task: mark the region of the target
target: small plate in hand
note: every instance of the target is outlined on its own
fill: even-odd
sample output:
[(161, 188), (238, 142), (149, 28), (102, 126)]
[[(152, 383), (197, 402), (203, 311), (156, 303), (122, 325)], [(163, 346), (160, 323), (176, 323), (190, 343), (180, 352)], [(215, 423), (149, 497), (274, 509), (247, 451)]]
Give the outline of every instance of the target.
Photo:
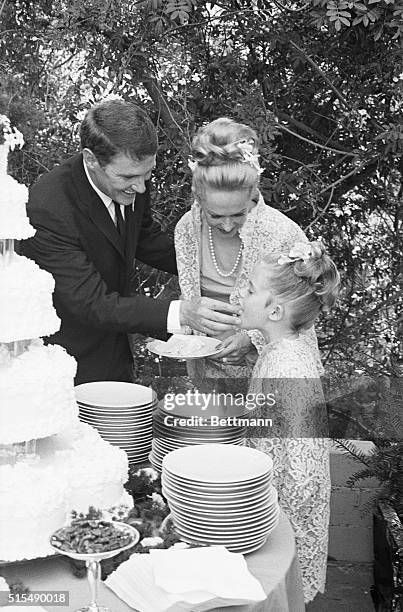
[(168, 357), (176, 359), (194, 359), (206, 357), (214, 355), (220, 352), (221, 341), (215, 338), (204, 336), (178, 334), (174, 334), (169, 340), (165, 342), (157, 339), (150, 342), (147, 345), (148, 350), (160, 356)]

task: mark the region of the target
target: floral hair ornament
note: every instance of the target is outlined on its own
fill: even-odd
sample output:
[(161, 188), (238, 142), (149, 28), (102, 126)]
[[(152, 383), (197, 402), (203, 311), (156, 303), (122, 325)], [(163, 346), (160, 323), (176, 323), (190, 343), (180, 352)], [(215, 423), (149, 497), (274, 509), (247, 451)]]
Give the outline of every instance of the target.
[(197, 162), (193, 157), (189, 157), (188, 160), (188, 165), (192, 172), (193, 173), (197, 165)]
[(279, 265), (283, 265), (295, 262), (301, 260), (305, 262), (312, 257), (312, 250), (311, 246), (309, 242), (296, 242), (287, 255), (281, 255), (277, 262)]
[(242, 153), (243, 159), (241, 160), (243, 163), (247, 163), (253, 167), (259, 175), (264, 171), (259, 164), (259, 155), (253, 152), (254, 144), (254, 140), (243, 140), (237, 143), (238, 150), (239, 148)]

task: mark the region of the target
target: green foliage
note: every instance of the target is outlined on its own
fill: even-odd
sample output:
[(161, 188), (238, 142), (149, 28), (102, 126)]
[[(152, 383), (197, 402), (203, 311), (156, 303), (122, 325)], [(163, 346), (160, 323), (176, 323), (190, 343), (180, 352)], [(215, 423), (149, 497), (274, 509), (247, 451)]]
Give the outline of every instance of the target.
[[(10, 157), (10, 168), (15, 177), (27, 185), (79, 148), (77, 125), (87, 106), (111, 94), (143, 104), (159, 128), (160, 146), (154, 181), (154, 212), (169, 233), (192, 202), (187, 158), (191, 139), (198, 126), (219, 116), (229, 116), (255, 126), (261, 139), (261, 159), (264, 169), (260, 187), (266, 202), (291, 216), (312, 238), (322, 236), (342, 273), (343, 289), (339, 307), (321, 319), (316, 329), (330, 369), (342, 375), (356, 371), (396, 373), (399, 369), (397, 319), (401, 301), (399, 293), (401, 241), (400, 205), (403, 140), (398, 118), (402, 105), (400, 88), (402, 0), (315, 0), (305, 3), (224, 0), (220, 3), (189, 0), (61, 0), (15, 1), (3, 4), (0, 43), (0, 113), (6, 113), (25, 136), (26, 146)], [(139, 266), (138, 290), (154, 295), (177, 289), (170, 276)]]
[[(350, 477), (347, 482), (347, 486), (352, 486), (358, 481), (369, 478), (376, 478), (380, 484), (380, 488), (375, 501), (384, 500), (392, 505), (400, 518), (403, 519), (403, 443), (374, 438), (373, 441), (375, 445), (368, 455), (365, 453), (352, 442), (347, 440), (337, 440), (340, 447), (357, 462), (365, 466)], [(400, 421), (396, 425), (399, 430), (400, 427)]]

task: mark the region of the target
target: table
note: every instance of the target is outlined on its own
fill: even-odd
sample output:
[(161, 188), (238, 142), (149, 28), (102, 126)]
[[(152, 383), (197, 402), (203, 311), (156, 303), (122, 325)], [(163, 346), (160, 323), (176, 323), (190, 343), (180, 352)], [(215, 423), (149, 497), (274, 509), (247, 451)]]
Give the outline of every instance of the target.
[[(303, 592), (299, 566), (296, 554), (294, 535), (290, 523), (282, 512), (278, 526), (270, 535), (265, 545), (257, 551), (245, 556), (249, 570), (261, 583), (267, 597), (265, 601), (256, 604), (218, 608), (227, 612), (304, 612)], [(69, 612), (73, 611), (89, 602), (89, 588), (86, 579), (78, 579), (72, 575), (67, 559), (61, 558), (28, 561), (1, 567), (0, 572), (7, 580), (19, 578), (31, 590), (68, 590), (70, 595)], [(107, 587), (102, 582), (99, 592), (99, 603), (108, 606), (115, 612), (134, 612), (131, 608), (121, 600)], [(48, 612), (65, 612), (66, 608), (58, 606), (44, 606)], [(14, 610), (23, 610), (20, 606)], [(155, 610), (149, 612), (161, 612)], [(29, 612), (29, 607), (25, 609)]]

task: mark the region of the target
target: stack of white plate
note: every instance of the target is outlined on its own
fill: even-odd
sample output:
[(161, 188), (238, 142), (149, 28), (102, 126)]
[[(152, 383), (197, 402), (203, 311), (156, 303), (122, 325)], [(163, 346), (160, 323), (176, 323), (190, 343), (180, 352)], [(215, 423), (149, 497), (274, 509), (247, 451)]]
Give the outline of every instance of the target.
[(221, 444), (209, 444), (178, 449), (166, 455), (163, 460), (162, 479), (162, 490), (168, 502), (176, 530), (183, 541), (192, 544), (224, 545), (232, 552), (248, 553), (258, 549), (264, 544), (271, 531), (277, 526), (279, 514), (277, 493), (272, 484), (272, 460), (268, 455), (252, 448)]
[(76, 398), (79, 409), (79, 419), (97, 429), (102, 438), (126, 451), (130, 465), (147, 461), (151, 449), (152, 437), (152, 412), (157, 400), (156, 396), (152, 389), (144, 386), (131, 383), (108, 381), (98, 381), (79, 385), (75, 387)]
[[(244, 445), (246, 433), (246, 425), (237, 424), (238, 420), (250, 413), (244, 406), (237, 406), (231, 405), (217, 395), (217, 402), (212, 394), (207, 393), (205, 397), (188, 394), (185, 404), (179, 403), (178, 396), (170, 403), (163, 399), (153, 414), (153, 432), (152, 451), (149, 457), (150, 462), (157, 471), (161, 472), (163, 459), (165, 455), (173, 450), (187, 446), (214, 443), (238, 445)], [(195, 402), (199, 397), (199, 403)], [(215, 424), (212, 419), (216, 418)]]

